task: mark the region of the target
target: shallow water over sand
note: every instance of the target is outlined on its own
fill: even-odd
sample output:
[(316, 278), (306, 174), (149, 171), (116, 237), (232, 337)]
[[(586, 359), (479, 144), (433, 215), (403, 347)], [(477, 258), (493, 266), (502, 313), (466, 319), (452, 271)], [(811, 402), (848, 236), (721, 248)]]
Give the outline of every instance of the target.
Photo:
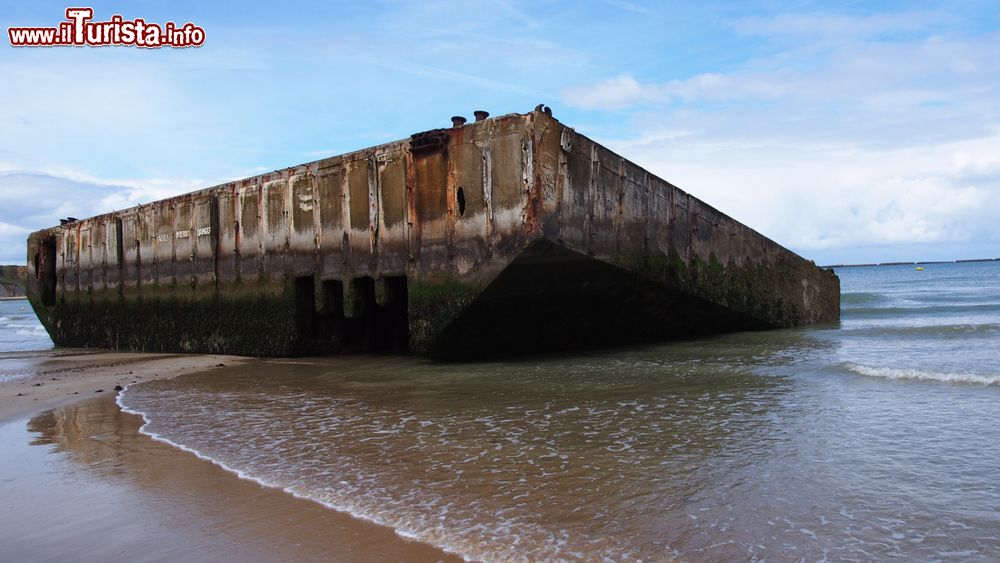
[(148, 417), (146, 432), (198, 453), (243, 476), (393, 528), (402, 534), (474, 559), (798, 559), (1000, 559), (1000, 373), (995, 358), (1000, 357), (1000, 263), (983, 264), (843, 270), (844, 314), (842, 326), (730, 335), (718, 338), (574, 356), (499, 363), (438, 365), (410, 358), (361, 358), (259, 362), (210, 378), (188, 376), (130, 387), (121, 404)]
[(138, 433), (141, 418), (121, 412), (110, 393), (23, 420), (0, 424), (0, 561), (190, 562), (357, 561), (449, 561), (447, 554), (425, 545), (403, 540), (391, 531), (235, 477), (222, 469)]

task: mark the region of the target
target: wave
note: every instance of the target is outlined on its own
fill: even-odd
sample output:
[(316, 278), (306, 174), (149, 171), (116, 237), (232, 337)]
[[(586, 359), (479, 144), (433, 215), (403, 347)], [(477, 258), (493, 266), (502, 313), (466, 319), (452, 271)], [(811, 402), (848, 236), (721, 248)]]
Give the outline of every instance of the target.
[(142, 417), (143, 423), (139, 429), (139, 433), (157, 441), (191, 454), (199, 459), (213, 464), (243, 480), (254, 482), (262, 487), (279, 490), (296, 498), (314, 502), (328, 508), (367, 522), (375, 524), (393, 530), (396, 535), (412, 541), (421, 541), (469, 561), (476, 560), (464, 554), (458, 549), (450, 545), (426, 541), (418, 531), (397, 527), (374, 515), (326, 502), (313, 496), (301, 493), (288, 486), (259, 477), (233, 467), (194, 448), (186, 446), (147, 429), (151, 422), (147, 413), (124, 405), (123, 398), (132, 384), (128, 384), (118, 394), (115, 400), (117, 405), (123, 412)]
[(1000, 334), (1000, 324), (992, 323), (979, 324), (969, 323), (962, 324), (923, 325), (919, 326), (881, 326), (858, 328), (844, 328), (840, 330), (848, 336), (872, 336), (876, 337), (895, 336), (916, 336), (965, 337), (988, 336), (992, 337)]
[(952, 289), (947, 292), (937, 293), (920, 292), (901, 295), (902, 298), (911, 299), (931, 304), (948, 304), (971, 305), (997, 303), (1000, 298), (1000, 289), (992, 288), (988, 289), (980, 287), (974, 288), (958, 288)]
[(874, 367), (848, 362), (841, 365), (847, 370), (859, 375), (897, 380), (910, 380), (933, 381), (949, 383), (960, 383), (984, 385), (1000, 385), (1000, 374), (987, 375), (956, 372), (935, 372), (904, 368), (884, 367)]
[(993, 303), (962, 305), (948, 305), (905, 307), (870, 307), (842, 308), (842, 317), (887, 316), (904, 316), (923, 315), (943, 313), (960, 313), (967, 314), (995, 312), (1000, 312), (1000, 303)]
[(33, 373), (27, 372), (20, 372), (4, 373), (0, 372), (0, 383), (8, 383), (14, 381), (31, 377)]
[(841, 305), (855, 305), (874, 304), (884, 302), (888, 300), (887, 296), (880, 293), (858, 292), (847, 292), (841, 294)]

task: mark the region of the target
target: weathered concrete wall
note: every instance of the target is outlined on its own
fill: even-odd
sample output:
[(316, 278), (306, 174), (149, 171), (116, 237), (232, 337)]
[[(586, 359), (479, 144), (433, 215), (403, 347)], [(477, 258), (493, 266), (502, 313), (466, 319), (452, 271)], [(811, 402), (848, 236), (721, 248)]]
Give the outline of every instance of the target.
[(686, 336), (723, 330), (776, 327), (838, 320), (839, 284), (836, 277), (538, 111), (422, 133), (405, 140), (233, 182), (181, 196), (32, 233), (28, 240), (29, 298), (56, 344), (164, 351), (197, 351), (263, 355), (400, 348), (440, 357), (462, 357)]
[(546, 236), (565, 246), (636, 273), (645, 278), (751, 316), (773, 326), (790, 326), (839, 320), (839, 282), (834, 274), (824, 271), (753, 230), (645, 170), (553, 120), (545, 120), (535, 130), (538, 145), (543, 147), (538, 181), (546, 213)]

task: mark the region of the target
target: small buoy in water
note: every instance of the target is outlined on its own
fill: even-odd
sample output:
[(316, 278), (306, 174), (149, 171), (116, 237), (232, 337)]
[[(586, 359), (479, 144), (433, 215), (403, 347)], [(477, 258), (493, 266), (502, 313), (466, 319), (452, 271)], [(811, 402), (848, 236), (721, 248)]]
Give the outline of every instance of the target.
[(918, 271), (923, 271), (924, 269), (923, 267), (917, 266), (915, 269)]

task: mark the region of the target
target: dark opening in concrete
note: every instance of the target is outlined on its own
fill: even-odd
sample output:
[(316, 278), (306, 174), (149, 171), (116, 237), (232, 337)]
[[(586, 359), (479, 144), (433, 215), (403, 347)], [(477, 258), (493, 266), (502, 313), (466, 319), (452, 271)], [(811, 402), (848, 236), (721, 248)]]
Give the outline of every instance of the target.
[(344, 297), (344, 313), (346, 318), (350, 321), (360, 321), (364, 319), (368, 312), (375, 304), (375, 289), (374, 280), (370, 277), (352, 278), (349, 288)]
[[(219, 261), (220, 253), (220, 240), (219, 236), (220, 230), (220, 212), (219, 199), (217, 196), (213, 196), (210, 201), (210, 243), (213, 273), (216, 280), (220, 278), (220, 265)], [(214, 289), (218, 292), (218, 283)], [(119, 220), (119, 229), (121, 228)]]
[(116, 260), (120, 270), (123, 265), (124, 261), (123, 234), (123, 225), (122, 220), (119, 218), (114, 220), (115, 232)]
[(304, 276), (295, 278), (295, 300), (299, 339), (303, 343), (318, 339), (318, 326), (315, 305), (315, 285), (313, 276)]
[(380, 349), (389, 352), (404, 352), (408, 350), (409, 342), (408, 295), (407, 277), (403, 276), (391, 276), (383, 278), (385, 300), (380, 309)]
[(322, 280), (321, 285), (321, 298), (317, 321), (318, 327), (318, 341), (314, 343), (316, 353), (338, 353), (344, 349), (345, 318), (344, 313), (344, 284), (339, 280)]
[(54, 238), (47, 238), (42, 241), (40, 256), (36, 254), (36, 277), (40, 284), (42, 303), (46, 306), (54, 306), (56, 303), (56, 242)]
[(350, 290), (344, 297), (344, 320), (340, 327), (339, 339), (347, 350), (357, 352), (389, 352), (393, 353), (404, 352), (408, 349), (408, 333), (409, 327), (407, 311), (408, 300), (406, 276), (391, 276), (376, 280), (370, 277), (355, 278), (351, 281)]
[(463, 187), (459, 187), (457, 191), (457, 195), (456, 197), (460, 216), (464, 216), (465, 211), (466, 207), (466, 201)]

